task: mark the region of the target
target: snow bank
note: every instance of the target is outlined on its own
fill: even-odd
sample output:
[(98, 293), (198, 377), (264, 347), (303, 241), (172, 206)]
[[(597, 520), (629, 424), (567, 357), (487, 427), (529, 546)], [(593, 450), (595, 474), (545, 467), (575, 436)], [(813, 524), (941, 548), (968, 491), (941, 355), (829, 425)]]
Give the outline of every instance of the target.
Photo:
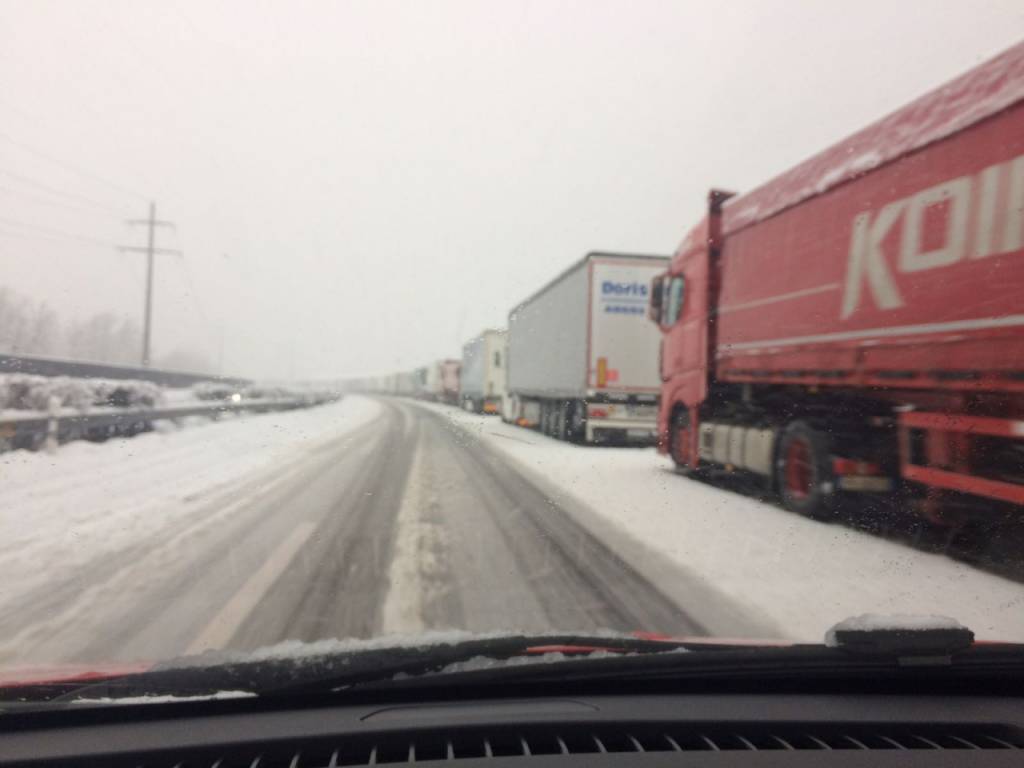
[(246, 691), (219, 691), (210, 694), (185, 696), (167, 695), (154, 695), (131, 697), (81, 697), (73, 699), (69, 703), (73, 705), (115, 705), (120, 706), (142, 704), (162, 704), (246, 698), (256, 697), (257, 693)]
[[(588, 507), (613, 535), (604, 538), (619, 551), (627, 540), (658, 556), (667, 558), (719, 592), (747, 614), (769, 619), (778, 638), (820, 643), (828, 627), (849, 617), (869, 613), (948, 615), (956, 618), (982, 639), (1024, 641), (1024, 585), (983, 571), (942, 555), (919, 551), (903, 544), (836, 524), (818, 523), (756, 499), (679, 476), (672, 469), (671, 461), (648, 449), (582, 447), (559, 442), (534, 432), (446, 406), (417, 404), (444, 414), (454, 425), (470, 431), (543, 482)], [(671, 583), (658, 586), (685, 604), (686, 596), (673, 592)]]
[(210, 382), (199, 382), (191, 387), (192, 394), (195, 399), (203, 401), (229, 401), (236, 395), (241, 397), (242, 386), (223, 382), (212, 381)]
[(150, 407), (161, 404), (164, 396), (162, 388), (152, 382), (144, 381), (91, 378), (48, 377), (25, 374), (0, 374), (0, 410), (37, 411), (44, 412), (48, 410), (51, 397), (55, 397), (59, 407), (85, 411), (93, 407)]
[(312, 386), (254, 383), (242, 385), (218, 381), (199, 382), (191, 387), (193, 398), (203, 401), (224, 401), (282, 399), (297, 399), (311, 402), (332, 399), (338, 395), (337, 391), (320, 386)]
[[(352, 398), (315, 408), (265, 414), (166, 434), (157, 432), (101, 443), (71, 442), (55, 454), (16, 451), (0, 454), (0, 486), (4, 489), (0, 511), (0, 609), (0, 663), (30, 656), (23, 633), (34, 631), (33, 627), (11, 622), (28, 605), (43, 600), (60, 585), (75, 585), (78, 594), (71, 612), (45, 617), (73, 633), (100, 632), (89, 623), (98, 603), (109, 610), (132, 605), (133, 595), (194, 559), (197, 538), (245, 508), (246, 498), (293, 466), (308, 460), (325, 446), (378, 417), (380, 406), (366, 399)], [(135, 564), (120, 575), (91, 582), (86, 575), (117, 559)], [(224, 499), (212, 514), (203, 513), (216, 499)], [(68, 636), (69, 647), (82, 640)]]

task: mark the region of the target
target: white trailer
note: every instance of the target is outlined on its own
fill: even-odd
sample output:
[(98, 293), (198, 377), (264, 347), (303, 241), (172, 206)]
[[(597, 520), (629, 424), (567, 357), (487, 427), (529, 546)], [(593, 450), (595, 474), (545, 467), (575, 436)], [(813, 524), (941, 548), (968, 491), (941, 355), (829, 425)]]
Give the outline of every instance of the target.
[(466, 343), (463, 348), (459, 398), (462, 405), (466, 410), (481, 413), (499, 413), (506, 390), (506, 330), (484, 330), (480, 335)]
[(656, 431), (657, 403), (661, 384), (658, 367), (659, 332), (645, 317), (651, 280), (668, 267), (668, 257), (605, 253), (589, 253), (511, 311), (509, 316), (507, 366), (507, 392), (502, 417), (523, 426), (536, 427), (552, 437), (582, 442), (654, 441)]
[(443, 389), (442, 384), (442, 373), (440, 361), (435, 361), (426, 366), (426, 373), (424, 383), (423, 397), (428, 400), (437, 401), (441, 399)]
[(401, 396), (413, 396), (417, 394), (417, 375), (415, 371), (404, 371), (394, 375), (395, 380), (394, 385), (394, 393)]
[(423, 388), (420, 394), (422, 398), (433, 401), (454, 404), (458, 401), (460, 364), (459, 360), (446, 359), (432, 362), (425, 369)]

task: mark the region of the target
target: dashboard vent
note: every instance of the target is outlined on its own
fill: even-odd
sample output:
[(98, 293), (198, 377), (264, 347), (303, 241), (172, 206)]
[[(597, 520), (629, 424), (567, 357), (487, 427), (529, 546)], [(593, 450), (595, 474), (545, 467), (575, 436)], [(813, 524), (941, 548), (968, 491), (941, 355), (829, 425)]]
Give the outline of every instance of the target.
[[(103, 765), (142, 768), (322, 768), (459, 761), (469, 759), (481, 761), (496, 757), (519, 757), (527, 764), (531, 757), (541, 755), (579, 755), (609, 753), (690, 753), (698, 751), (913, 750), (1024, 750), (1024, 733), (1006, 726), (867, 725), (836, 726), (784, 724), (768, 726), (744, 724), (698, 728), (684, 725), (647, 723), (507, 729), (399, 732), (367, 737), (352, 737), (327, 741), (227, 747), (214, 751), (140, 754), (102, 760)], [(72, 760), (59, 763), (65, 768), (85, 766)], [(87, 763), (96, 766), (96, 757)]]

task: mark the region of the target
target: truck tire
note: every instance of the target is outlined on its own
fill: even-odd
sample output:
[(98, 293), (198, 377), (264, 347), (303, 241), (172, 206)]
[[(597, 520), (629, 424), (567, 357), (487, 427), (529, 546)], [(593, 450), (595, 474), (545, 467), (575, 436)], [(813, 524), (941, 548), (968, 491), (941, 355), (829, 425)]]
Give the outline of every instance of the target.
[(569, 403), (565, 401), (556, 401), (555, 436), (559, 441), (567, 441), (569, 438)]
[(673, 413), (670, 424), (669, 444), (671, 457), (678, 473), (688, 474), (697, 468), (688, 461), (683, 447), (689, 441), (690, 425), (690, 419), (689, 412), (684, 408), (679, 408)]
[(838, 500), (838, 490), (831, 463), (831, 453), (827, 436), (804, 421), (794, 421), (786, 427), (779, 443), (775, 467), (776, 485), (784, 506), (789, 510), (817, 520), (829, 520), (835, 517)]
[(551, 415), (550, 419), (551, 437), (558, 440), (562, 440), (563, 410), (563, 403), (559, 400), (555, 400), (551, 402)]
[(584, 443), (586, 439), (586, 407), (584, 402), (579, 400), (573, 400), (568, 403), (567, 414), (567, 439), (575, 444)]

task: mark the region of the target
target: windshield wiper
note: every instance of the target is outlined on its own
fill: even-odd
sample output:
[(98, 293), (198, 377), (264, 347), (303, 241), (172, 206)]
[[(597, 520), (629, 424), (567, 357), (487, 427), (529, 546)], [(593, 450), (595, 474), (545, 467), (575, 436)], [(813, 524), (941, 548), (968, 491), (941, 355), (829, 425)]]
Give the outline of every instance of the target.
[(928, 672), (1024, 673), (1024, 645), (998, 644), (972, 644), (973, 634), (964, 627), (869, 627), (839, 624), (830, 631), (827, 644), (743, 644), (698, 640), (653, 639), (622, 635), (516, 635), (477, 638), (454, 642), (430, 642), (301, 655), (268, 655), (223, 661), (204, 656), (174, 660), (149, 671), (71, 688), (60, 695), (37, 700), (60, 701), (162, 695), (192, 695), (242, 690), (264, 697), (288, 697), (344, 691), (456, 685), (481, 686), (510, 682), (535, 683), (582, 681), (697, 679), (764, 679), (786, 677), (823, 678), (873, 672), (899, 675), (928, 666)]
[[(160, 695), (192, 696), (221, 691), (246, 691), (265, 696), (328, 692), (397, 677), (409, 678), (439, 673), (453, 665), (483, 659), (498, 663), (521, 659), (528, 663), (530, 659), (551, 658), (550, 654), (571, 658), (596, 654), (654, 654), (686, 647), (686, 642), (624, 635), (524, 635), (479, 638), (449, 643), (429, 642), (347, 651), (258, 657), (254, 659), (234, 658), (218, 662), (216, 655), (177, 659), (158, 664), (152, 670), (79, 685), (42, 687), (35, 699), (62, 702), (94, 698), (118, 698)], [(16, 689), (19, 696), (31, 695), (31, 689)]]
[[(658, 642), (655, 647), (638, 640), (635, 648), (621, 647), (619, 653), (585, 653), (528, 658), (515, 644), (482, 645), (467, 655), (467, 646), (457, 646), (444, 658), (433, 657), (428, 664), (397, 667), (387, 671), (391, 674), (369, 676), (344, 674), (331, 679), (319, 680), (311, 686), (284, 686), (264, 693), (285, 694), (373, 688), (377, 689), (506, 683), (564, 683), (572, 681), (723, 679), (747, 680), (790, 677), (802, 679), (844, 677), (870, 672), (893, 676), (923, 671), (939, 676), (945, 669), (957, 674), (1024, 673), (1024, 644), (974, 644), (974, 633), (954, 622), (935, 622), (922, 617), (857, 617), (830, 628), (824, 644), (707, 643), (694, 641)], [(459, 663), (476, 656), (485, 658), (478, 664)], [(572, 638), (578, 644), (591, 642), (593, 638)]]
[[(928, 617), (856, 617), (838, 624), (828, 631), (825, 644), (717, 644), (713, 653), (700, 653), (704, 644), (679, 644), (687, 653), (596, 655), (570, 660), (555, 659), (545, 663), (492, 666), (482, 669), (452, 669), (444, 675), (444, 685), (482, 685), (500, 682), (541, 683), (548, 682), (638, 680), (737, 680), (793, 678), (802, 680), (857, 676), (867, 672), (889, 675), (928, 674), (938, 678), (945, 670), (953, 674), (998, 674), (1019, 676), (1024, 673), (1024, 644), (998, 643), (975, 643), (972, 631), (954, 622), (931, 625)], [(417, 687), (438, 684), (433, 675), (376, 682), (374, 688)], [(882, 618), (888, 618), (892, 623), (877, 623)]]

